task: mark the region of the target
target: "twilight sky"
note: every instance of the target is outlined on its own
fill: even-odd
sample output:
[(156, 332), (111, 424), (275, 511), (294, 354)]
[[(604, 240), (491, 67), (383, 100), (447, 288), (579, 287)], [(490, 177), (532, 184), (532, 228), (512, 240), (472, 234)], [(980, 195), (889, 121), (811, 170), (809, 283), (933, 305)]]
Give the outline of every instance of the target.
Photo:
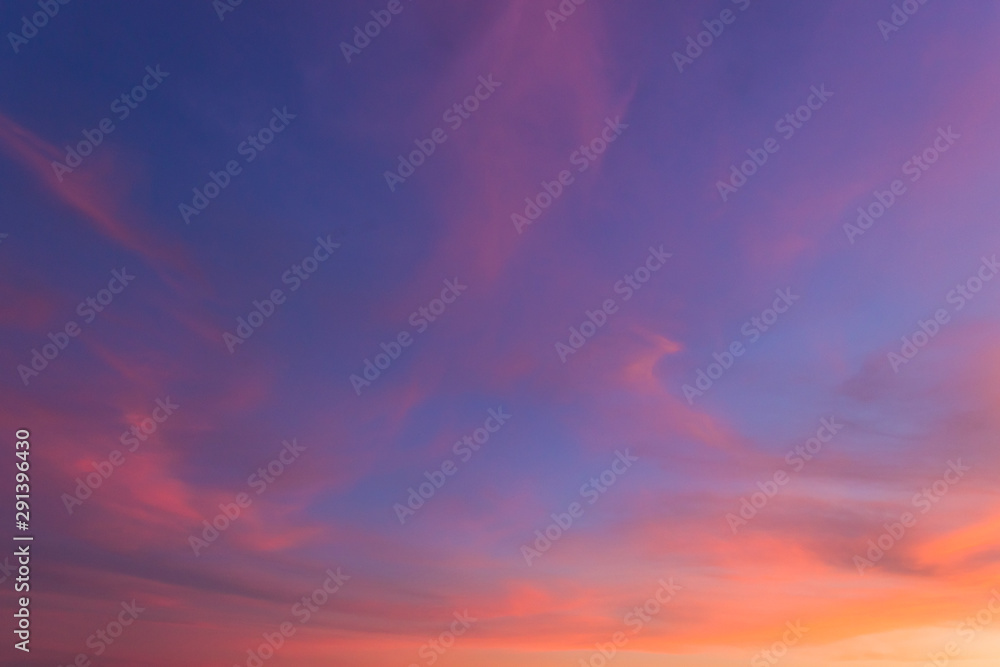
[[(15, 430), (31, 431), (31, 652), (14, 649), (12, 549), (0, 551), (6, 665), (282, 666), (683, 667), (995, 665), (1000, 652), (1000, 452), (1000, 263), (1000, 5), (987, 0), (842, 2), (497, 0), (112, 3), (12, 0), (0, 8), (0, 162), (4, 479), (15, 479)], [(13, 483), (2, 489), (10, 536), (15, 534)]]

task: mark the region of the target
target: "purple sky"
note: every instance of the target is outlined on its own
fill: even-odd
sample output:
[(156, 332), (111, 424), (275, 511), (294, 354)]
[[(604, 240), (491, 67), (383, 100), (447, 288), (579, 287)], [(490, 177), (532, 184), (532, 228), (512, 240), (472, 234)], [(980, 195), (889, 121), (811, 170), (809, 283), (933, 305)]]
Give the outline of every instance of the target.
[[(14, 479), (14, 431), (31, 430), (32, 652), (3, 649), (14, 665), (70, 665), (82, 653), (96, 665), (253, 665), (267, 636), (291, 627), (265, 665), (600, 666), (600, 646), (615, 645), (614, 667), (772, 665), (762, 651), (789, 666), (921, 667), (953, 641), (968, 666), (987, 665), (1000, 649), (1000, 631), (985, 621), (967, 642), (962, 620), (987, 608), (998, 570), (997, 432), (1000, 398), (997, 300), (1000, 19), (996, 2), (915, 2), (892, 2), (768, 3), (752, 0), (671, 3), (539, 1), (238, 4), (204, 2), (65, 4), (39, 28), (9, 42), (0, 76), (1, 285), (3, 290), (5, 471)], [(40, 5), (20, 0), (0, 9), (0, 25), (17, 36)], [(142, 609), (113, 643), (99, 637), (134, 601)], [(8, 577), (4, 609), (17, 603)]]

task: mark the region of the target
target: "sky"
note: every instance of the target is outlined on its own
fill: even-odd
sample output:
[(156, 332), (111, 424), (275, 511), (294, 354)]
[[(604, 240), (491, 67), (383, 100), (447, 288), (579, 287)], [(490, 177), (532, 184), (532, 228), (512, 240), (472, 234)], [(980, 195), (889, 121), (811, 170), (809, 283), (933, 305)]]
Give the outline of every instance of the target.
[[(28, 459), (30, 522), (17, 527), (13, 484), (3, 490), (11, 546), (0, 552), (6, 664), (67, 666), (642, 667), (994, 665), (1000, 652), (999, 326), (1000, 6), (992, 2), (846, 2), (497, 0), (108, 3), (14, 0), (0, 7), (0, 229), (2, 474), (10, 481)], [(29, 589), (17, 593), (17, 549), (30, 544)], [(30, 596), (30, 641), (13, 633), (23, 596)]]

